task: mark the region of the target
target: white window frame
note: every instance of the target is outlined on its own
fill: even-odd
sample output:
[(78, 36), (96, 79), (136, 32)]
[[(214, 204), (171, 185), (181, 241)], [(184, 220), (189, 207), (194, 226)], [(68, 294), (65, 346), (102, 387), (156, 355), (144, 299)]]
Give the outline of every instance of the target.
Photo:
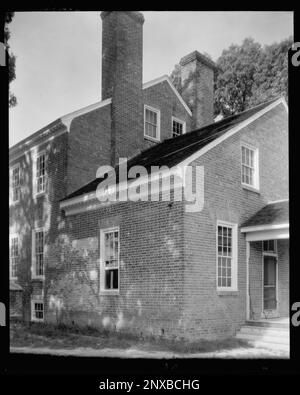
[[(45, 314), (45, 304), (42, 296), (35, 296), (31, 298), (31, 321), (36, 322), (44, 322)], [(38, 303), (43, 305), (43, 318), (37, 318), (35, 315), (35, 303)]]
[[(238, 291), (238, 225), (235, 223), (228, 222), (220, 220), (217, 220), (216, 227), (216, 283), (217, 291)], [(219, 256), (218, 247), (218, 227), (220, 226), (230, 228), (232, 229), (232, 255), (231, 260), (232, 258), (231, 265), (231, 286), (226, 287), (218, 285), (218, 260)]]
[(18, 260), (17, 265), (18, 267), (20, 256), (20, 246), (19, 235), (15, 233), (10, 235), (10, 252), (9, 250), (10, 256), (10, 279), (12, 280), (16, 280), (17, 278), (17, 276), (13, 276), (12, 269), (12, 258), (11, 253), (12, 241), (13, 239), (17, 239), (18, 247), (18, 254), (17, 258)]
[[(38, 228), (36, 228), (32, 230), (32, 265), (31, 269), (32, 273), (32, 279), (39, 279), (44, 280), (45, 278), (45, 229), (42, 227)], [(37, 275), (36, 272), (36, 233), (38, 233), (39, 232), (43, 232), (43, 275)]]
[[(10, 187), (11, 193), (10, 202), (11, 204), (15, 204), (19, 202), (20, 201), (21, 191), (21, 168), (20, 163), (17, 163), (11, 167), (10, 172)], [(13, 179), (13, 173), (16, 168), (18, 168), (19, 172), (19, 183), (18, 187), (19, 191), (19, 196), (17, 200), (14, 200), (13, 198), (14, 194)]]
[[(100, 294), (110, 295), (112, 294), (117, 295), (119, 294), (120, 286), (120, 229), (117, 225), (116, 227), (102, 228), (100, 230)], [(105, 271), (108, 270), (105, 266), (105, 241), (104, 237), (106, 233), (116, 232), (117, 230), (118, 234), (118, 268), (117, 266), (118, 272), (118, 289), (106, 289), (105, 286)]]
[[(241, 156), (241, 182), (243, 187), (252, 189), (259, 190), (259, 152), (258, 148), (251, 145), (243, 142), (241, 145), (241, 150), (240, 148)], [(254, 163), (253, 170), (253, 184), (254, 185), (243, 182), (243, 166), (245, 166), (249, 167), (248, 165), (244, 164), (243, 163), (243, 158), (242, 154), (243, 148), (253, 151), (253, 159)]]
[(174, 131), (173, 133), (173, 122), (176, 122), (182, 124), (182, 134), (185, 134), (186, 132), (186, 122), (176, 117), (172, 116), (172, 137), (178, 137), (173, 135)]
[[(48, 156), (45, 149), (41, 151), (37, 152), (34, 153), (33, 160), (33, 196), (36, 197), (44, 195), (46, 193), (48, 176), (47, 178), (47, 164)], [(37, 189), (38, 185), (37, 170), (37, 166), (38, 160), (41, 156), (45, 157), (44, 161), (45, 161), (44, 188), (43, 190), (38, 192)]]
[[(161, 122), (160, 117), (160, 110), (152, 107), (148, 105), (144, 105), (144, 138), (151, 140), (151, 141), (160, 142), (160, 126)], [(148, 110), (156, 113), (157, 115), (157, 137), (155, 138), (146, 134), (146, 110)]]

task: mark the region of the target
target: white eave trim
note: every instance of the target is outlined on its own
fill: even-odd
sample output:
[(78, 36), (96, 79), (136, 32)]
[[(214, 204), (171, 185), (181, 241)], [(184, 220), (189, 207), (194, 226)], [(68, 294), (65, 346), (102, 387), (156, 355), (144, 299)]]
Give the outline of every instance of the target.
[(289, 227), (289, 223), (283, 223), (281, 224), (266, 225), (256, 226), (242, 227), (241, 230), (242, 233), (254, 232), (261, 231), (271, 230), (284, 229), (288, 229)]
[[(62, 134), (70, 131), (70, 125), (73, 119), (79, 116), (87, 113), (96, 109), (106, 106), (111, 103), (112, 99), (110, 98), (105, 100), (104, 100), (85, 107), (79, 110), (74, 111), (59, 118), (57, 120), (62, 122), (62, 124), (66, 126), (67, 130), (59, 130), (59, 127), (57, 133), (51, 133), (52, 129), (55, 125), (44, 130), (43, 132), (39, 133), (34, 137), (30, 137), (18, 146), (18, 143), (9, 149), (9, 160), (10, 162), (31, 151), (35, 149), (40, 145), (45, 143)], [(44, 137), (44, 139), (39, 143), (31, 147), (29, 146), (37, 140)], [(47, 136), (50, 134), (49, 138)]]
[(72, 120), (77, 117), (85, 114), (89, 112), (111, 104), (112, 100), (113, 99), (109, 98), (108, 99), (98, 102), (75, 111), (65, 115), (60, 118), (62, 122), (68, 129), (69, 130)]
[(164, 75), (160, 77), (147, 82), (143, 84), (143, 89), (146, 89), (157, 84), (161, 83), (165, 81), (168, 82), (168, 83), (175, 94), (183, 106), (190, 116), (192, 116), (192, 113), (190, 109), (171, 81), (168, 75)]

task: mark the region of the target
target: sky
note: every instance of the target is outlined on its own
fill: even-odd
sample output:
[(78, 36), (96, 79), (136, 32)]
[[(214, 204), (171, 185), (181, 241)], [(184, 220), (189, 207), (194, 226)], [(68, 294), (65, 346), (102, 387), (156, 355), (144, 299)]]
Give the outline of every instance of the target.
[[(12, 92), (17, 96), (18, 104), (9, 110), (9, 145), (11, 146), (63, 115), (72, 112), (101, 100), (101, 33), (102, 27), (100, 12), (16, 12), (10, 25), (11, 37), (9, 42), (11, 50), (16, 56), (16, 79), (11, 85)], [(293, 35), (293, 12), (201, 12), (197, 11), (163, 12), (143, 12), (145, 19), (143, 45), (143, 81), (146, 82), (166, 74), (170, 74), (180, 58), (195, 50), (208, 53), (215, 61), (230, 44), (241, 44), (244, 38), (251, 37), (263, 45), (278, 42)]]

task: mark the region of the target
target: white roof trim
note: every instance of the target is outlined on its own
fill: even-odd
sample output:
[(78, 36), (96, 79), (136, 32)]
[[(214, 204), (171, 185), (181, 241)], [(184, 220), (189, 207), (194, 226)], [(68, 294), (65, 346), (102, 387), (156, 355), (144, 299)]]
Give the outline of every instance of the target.
[(282, 224), (264, 225), (254, 226), (242, 227), (241, 230), (242, 233), (253, 232), (269, 230), (282, 229), (290, 228), (289, 227), (289, 223), (282, 223)]
[(152, 80), (148, 82), (143, 84), (143, 89), (146, 89), (157, 84), (161, 83), (165, 81), (168, 82), (171, 88), (179, 100), (186, 110), (191, 117), (192, 115), (192, 113), (190, 109), (171, 81), (168, 75), (164, 75), (160, 77)]
[(253, 122), (275, 107), (280, 104), (284, 105), (285, 101), (284, 98), (280, 98), (263, 109), (231, 129), (223, 135), (205, 146), (201, 149), (190, 156), (178, 164), (178, 166), (185, 166), (197, 159), (216, 146)]
[(289, 199), (280, 199), (282, 200), (270, 201), (267, 203), (268, 205), (271, 204), (283, 202), (289, 201)]
[(70, 125), (73, 119), (77, 117), (87, 113), (94, 110), (105, 106), (109, 104), (111, 104), (112, 100), (111, 98), (104, 100), (85, 107), (65, 115), (61, 117), (61, 120), (69, 130), (70, 129)]
[[(10, 162), (16, 159), (42, 144), (43, 144), (52, 139), (70, 130), (70, 125), (72, 121), (75, 117), (79, 116), (94, 110), (105, 106), (111, 103), (111, 98), (104, 100), (85, 107), (81, 109), (74, 111), (59, 118), (56, 121), (60, 120), (67, 128), (67, 130), (60, 130), (59, 132), (51, 134), (48, 139), (44, 140), (32, 147), (27, 149), (28, 150), (23, 151), (26, 147), (31, 145), (36, 140), (46, 136), (51, 133), (52, 127), (49, 127), (42, 132), (37, 134), (33, 137), (29, 136), (25, 141), (18, 146), (19, 143), (17, 143), (13, 146), (9, 148), (10, 154)], [(14, 152), (17, 151), (17, 154)]]

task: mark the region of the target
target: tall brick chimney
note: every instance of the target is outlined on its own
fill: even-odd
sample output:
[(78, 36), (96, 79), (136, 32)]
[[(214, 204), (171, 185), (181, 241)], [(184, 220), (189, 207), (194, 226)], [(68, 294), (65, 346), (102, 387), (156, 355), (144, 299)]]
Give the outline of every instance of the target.
[(217, 69), (215, 63), (205, 56), (196, 51), (195, 51), (183, 57), (180, 61), (181, 70), (182, 96), (191, 109), (193, 117), (192, 129), (196, 129), (213, 122), (214, 114), (214, 73)]
[(144, 19), (143, 14), (139, 12), (121, 11), (106, 11), (101, 13), (102, 23), (102, 100), (112, 97), (112, 112), (111, 116), (112, 120), (111, 131), (111, 165), (118, 164), (118, 157), (130, 157), (138, 153), (142, 145), (143, 131), (142, 69), (143, 55), (143, 27)]

